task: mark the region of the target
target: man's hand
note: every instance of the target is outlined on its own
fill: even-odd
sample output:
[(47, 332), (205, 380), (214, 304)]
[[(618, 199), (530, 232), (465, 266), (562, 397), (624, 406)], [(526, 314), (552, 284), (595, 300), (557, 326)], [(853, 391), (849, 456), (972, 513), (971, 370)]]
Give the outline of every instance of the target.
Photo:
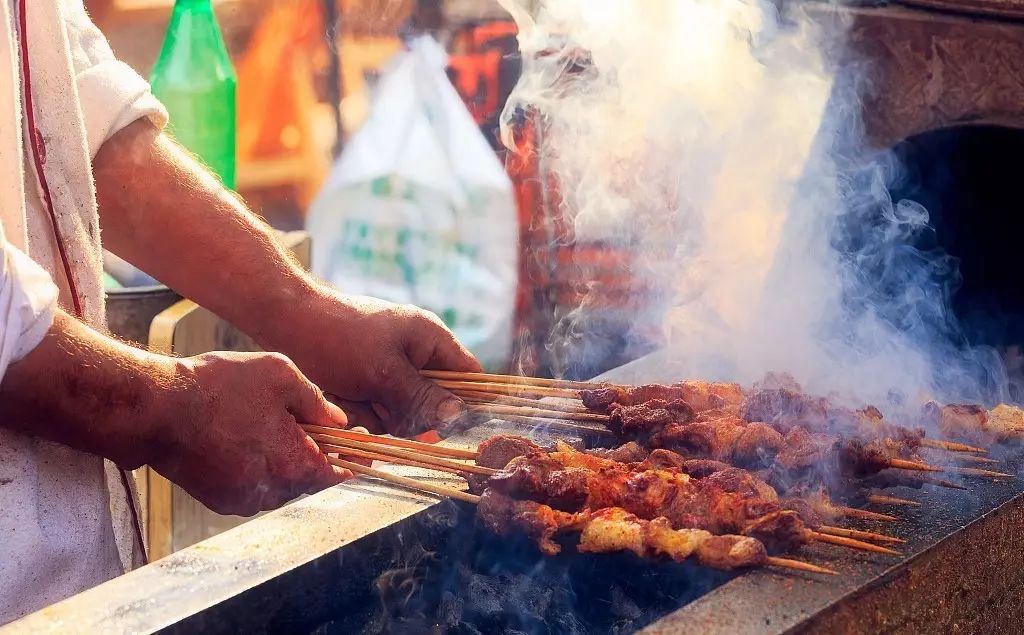
[(11, 365), (0, 383), (0, 409), (4, 414), (2, 424), (28, 435), (45, 438), (111, 459), (125, 470), (148, 464), (215, 511), (245, 515), (275, 507), (303, 493), (320, 489), (352, 476), (348, 471), (334, 468), (297, 423), (337, 426), (346, 424), (345, 414), (327, 400), (283, 355), (215, 353), (179, 360), (135, 349), (97, 333), (61, 311), (43, 341), (23, 359)]
[(285, 352), (319, 385), (331, 395), (337, 397), (352, 421), (375, 432), (385, 431), (405, 436), (429, 429), (452, 427), (465, 416), (463, 402), (420, 375), (419, 369), (443, 369), (472, 372), (481, 370), (479, 363), (456, 339), (435, 314), (409, 305), (399, 305), (361, 296), (346, 296), (326, 287), (319, 287), (301, 315), (294, 315), (295, 324), (285, 329), (273, 342), (276, 348)]
[(177, 422), (167, 427), (165, 447), (149, 462), (157, 471), (179, 485), (212, 510), (224, 514), (250, 515), (262, 510), (273, 509), (302, 494), (315, 492), (353, 476), (349, 471), (332, 466), (297, 423), (305, 423), (334, 427), (347, 425), (344, 411), (326, 400), (322, 392), (304, 377), (290, 360), (278, 354), (210, 353), (180, 361), (185, 370), (184, 412), (175, 413)]

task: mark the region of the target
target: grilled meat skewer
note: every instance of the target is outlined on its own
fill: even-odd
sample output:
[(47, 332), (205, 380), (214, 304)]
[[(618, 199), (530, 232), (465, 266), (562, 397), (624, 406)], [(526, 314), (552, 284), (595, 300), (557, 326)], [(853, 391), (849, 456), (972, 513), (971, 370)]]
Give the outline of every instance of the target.
[[(677, 470), (651, 470), (633, 471), (627, 466), (577, 452), (535, 453), (514, 458), (502, 471), (488, 479), (487, 488), (509, 496), (542, 502), (558, 510), (575, 512), (583, 510), (619, 507), (644, 519), (667, 517), (674, 528), (703, 529), (719, 535), (731, 533), (756, 536), (772, 552), (783, 552), (819, 538), (800, 518), (800, 512), (783, 508), (779, 503), (750, 495), (751, 491), (728, 491), (740, 489), (728, 478), (693, 479)], [(893, 553), (881, 548), (874, 548), (884, 553)]]
[[(616, 472), (655, 471), (677, 471), (696, 479), (707, 479), (728, 491), (777, 503), (783, 508), (799, 512), (803, 521), (814, 530), (849, 516), (854, 510), (838, 505), (828, 498), (825, 487), (804, 482), (794, 487), (789, 484), (768, 481), (775, 475), (770, 471), (762, 471), (759, 475), (716, 460), (687, 458), (671, 450), (659, 449), (648, 452), (634, 442), (609, 450), (594, 450), (580, 451), (558, 440), (552, 450), (547, 450), (522, 437), (499, 435), (480, 443), (478, 464), (497, 469), (505, 468), (513, 458), (524, 455), (547, 456), (566, 468), (583, 468)], [(871, 515), (875, 520), (894, 520), (890, 515)]]
[(555, 535), (572, 531), (580, 534), (577, 550), (584, 553), (605, 553), (629, 551), (642, 558), (666, 557), (678, 563), (692, 557), (701, 565), (721, 570), (770, 565), (834, 575), (833, 571), (798, 561), (770, 557), (764, 545), (754, 538), (734, 535), (717, 536), (705, 531), (694, 529), (673, 529), (666, 518), (644, 520), (620, 508), (609, 508), (572, 514), (561, 512), (541, 503), (516, 500), (489, 490), (482, 497), (478, 507), (478, 515), (486, 527), (497, 535), (506, 536), (521, 532), (534, 539), (543, 553), (553, 556), (561, 551), (561, 546), (553, 540)]

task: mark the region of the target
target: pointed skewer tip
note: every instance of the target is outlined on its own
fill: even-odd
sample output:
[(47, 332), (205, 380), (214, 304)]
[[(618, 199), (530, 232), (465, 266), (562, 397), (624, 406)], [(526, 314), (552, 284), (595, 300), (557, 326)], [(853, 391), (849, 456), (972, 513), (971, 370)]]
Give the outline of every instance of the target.
[(770, 556), (765, 559), (766, 564), (783, 568), (827, 575), (839, 575), (837, 571), (798, 560)]
[(854, 508), (846, 507), (840, 507), (839, 509), (844, 516), (848, 517), (885, 522), (894, 522), (900, 519), (896, 516)]
[(978, 476), (996, 479), (1013, 478), (1014, 475), (1006, 473), (976, 468), (958, 467), (947, 468), (947, 471), (965, 475)]
[(863, 540), (896, 544), (904, 544), (907, 540), (885, 534), (825, 525), (818, 526), (818, 532), (836, 536), (840, 536)]
[(839, 536), (835, 536), (811, 531), (810, 536), (813, 540), (858, 550), (883, 554), (887, 555), (902, 556), (900, 552), (884, 547), (853, 539)]

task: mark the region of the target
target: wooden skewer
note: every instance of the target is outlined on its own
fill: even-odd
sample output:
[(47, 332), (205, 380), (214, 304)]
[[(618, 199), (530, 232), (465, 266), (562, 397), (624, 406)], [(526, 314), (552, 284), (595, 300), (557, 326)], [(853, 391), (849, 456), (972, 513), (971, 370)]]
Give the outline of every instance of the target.
[(943, 468), (934, 466), (921, 462), (895, 458), (889, 458), (887, 461), (888, 466), (892, 468), (920, 471), (933, 472), (940, 472), (944, 471)]
[(921, 503), (916, 501), (884, 495), (871, 494), (867, 496), (868, 503), (881, 504), (898, 505), (917, 506), (921, 506)]
[(905, 543), (906, 541), (902, 539), (884, 534), (845, 528), (823, 525), (818, 527), (818, 531), (825, 534), (878, 542), (895, 543)]
[(841, 536), (836, 536), (813, 531), (809, 531), (809, 537), (813, 540), (860, 550), (891, 555), (902, 555), (900, 552), (884, 547)]
[(1001, 461), (987, 457), (971, 455), (962, 455), (955, 457), (956, 461), (969, 463), (982, 464), (1000, 464)]
[(377, 446), (372, 444), (349, 440), (332, 438), (325, 435), (313, 434), (311, 437), (318, 442), (322, 442), (334, 446), (346, 447), (387, 456), (395, 457), (427, 464), (461, 470), (465, 472), (489, 476), (498, 472), (494, 469), (473, 464), (465, 464), (441, 458), (399, 449), (387, 446)]
[(836, 571), (808, 563), (798, 560), (769, 556), (765, 560), (766, 564), (773, 566), (796, 570), (828, 575), (839, 575)]
[(360, 464), (328, 456), (328, 461), (337, 466), (355, 473), (369, 476), (414, 490), (426, 492), (441, 496), (475, 504), (479, 503), (480, 497), (460, 490), (404, 477), (364, 466)]
[(533, 428), (556, 429), (561, 429), (568, 433), (591, 436), (616, 437), (615, 433), (604, 427), (598, 427), (554, 418), (553, 419), (504, 414), (496, 416), (496, 419), (510, 423), (527, 425)]
[(946, 469), (946, 471), (952, 472), (965, 475), (980, 476), (990, 478), (1013, 478), (1012, 474), (1005, 473), (982, 469), (963, 467), (951, 467)]
[(967, 490), (967, 487), (947, 480), (939, 479), (933, 477), (919, 476), (916, 479), (923, 483), (931, 484), (950, 489)]
[(983, 453), (988, 453), (985, 449), (960, 443), (949, 441), (934, 439), (923, 438), (920, 442), (922, 446), (927, 447), (942, 449), (960, 452)]
[(542, 401), (535, 399), (501, 395), (490, 393), (483, 393), (474, 391), (454, 390), (453, 393), (467, 402), (474, 403), (496, 403), (504, 405), (514, 405), (553, 410), (564, 412), (591, 413), (591, 411), (582, 406), (562, 401)]
[(416, 450), (426, 454), (462, 459), (474, 460), (478, 457), (478, 452), (447, 447), (403, 439), (363, 433), (337, 428), (303, 424), (302, 426), (305, 431), (341, 439), (366, 442)]
[(578, 390), (506, 384), (483, 383), (435, 380), (436, 385), (449, 390), (465, 390), (503, 395), (526, 396), (555, 397), (561, 397), (575, 399), (579, 399), (580, 395)]
[(403, 458), (391, 456), (323, 442), (317, 442), (323, 453), (338, 454), (350, 457), (372, 460), (401, 465), (416, 467), (449, 473), (462, 476), (467, 474), (467, 470), (421, 462)]
[(532, 417), (554, 418), (563, 420), (596, 423), (605, 423), (610, 421), (610, 416), (592, 413), (561, 412), (556, 410), (549, 410), (542, 408), (530, 408), (518, 406), (510, 406), (495, 404), (486, 405), (469, 405), (467, 409), (471, 412), (498, 414), (509, 414)]
[(844, 516), (848, 517), (887, 522), (894, 522), (900, 519), (894, 516), (893, 516), (850, 507), (837, 507), (837, 509), (841, 511)]
[(610, 385), (606, 383), (564, 380), (530, 377), (511, 375), (431, 370), (422, 370), (421, 374), (426, 377), (438, 380), (511, 384), (518, 385), (570, 389), (589, 389), (606, 387)]

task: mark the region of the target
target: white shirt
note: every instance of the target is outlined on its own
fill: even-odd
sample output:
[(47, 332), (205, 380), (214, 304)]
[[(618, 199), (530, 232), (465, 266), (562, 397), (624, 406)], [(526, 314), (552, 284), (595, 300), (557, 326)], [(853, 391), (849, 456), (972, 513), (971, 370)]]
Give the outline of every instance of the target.
[[(9, 366), (37, 346), (51, 324), (58, 297), (63, 308), (73, 306), (57, 251), (51, 223), (42, 199), (30, 149), (25, 142), (24, 87), (20, 64), (20, 41), (16, 27), (19, 2), (26, 2), (28, 47), (36, 123), (44, 143), (46, 159), (44, 167), (60, 230), (84, 307), (85, 321), (100, 329), (105, 325), (101, 251), (91, 160), (103, 143), (126, 125), (146, 115), (159, 125), (166, 123), (166, 114), (141, 77), (114, 57), (106, 40), (85, 13), (81, 0), (0, 0), (0, 166), (0, 286), (0, 382)], [(0, 426), (0, 625), (118, 575), (138, 562), (125, 492), (114, 467), (99, 457), (21, 435)]]

